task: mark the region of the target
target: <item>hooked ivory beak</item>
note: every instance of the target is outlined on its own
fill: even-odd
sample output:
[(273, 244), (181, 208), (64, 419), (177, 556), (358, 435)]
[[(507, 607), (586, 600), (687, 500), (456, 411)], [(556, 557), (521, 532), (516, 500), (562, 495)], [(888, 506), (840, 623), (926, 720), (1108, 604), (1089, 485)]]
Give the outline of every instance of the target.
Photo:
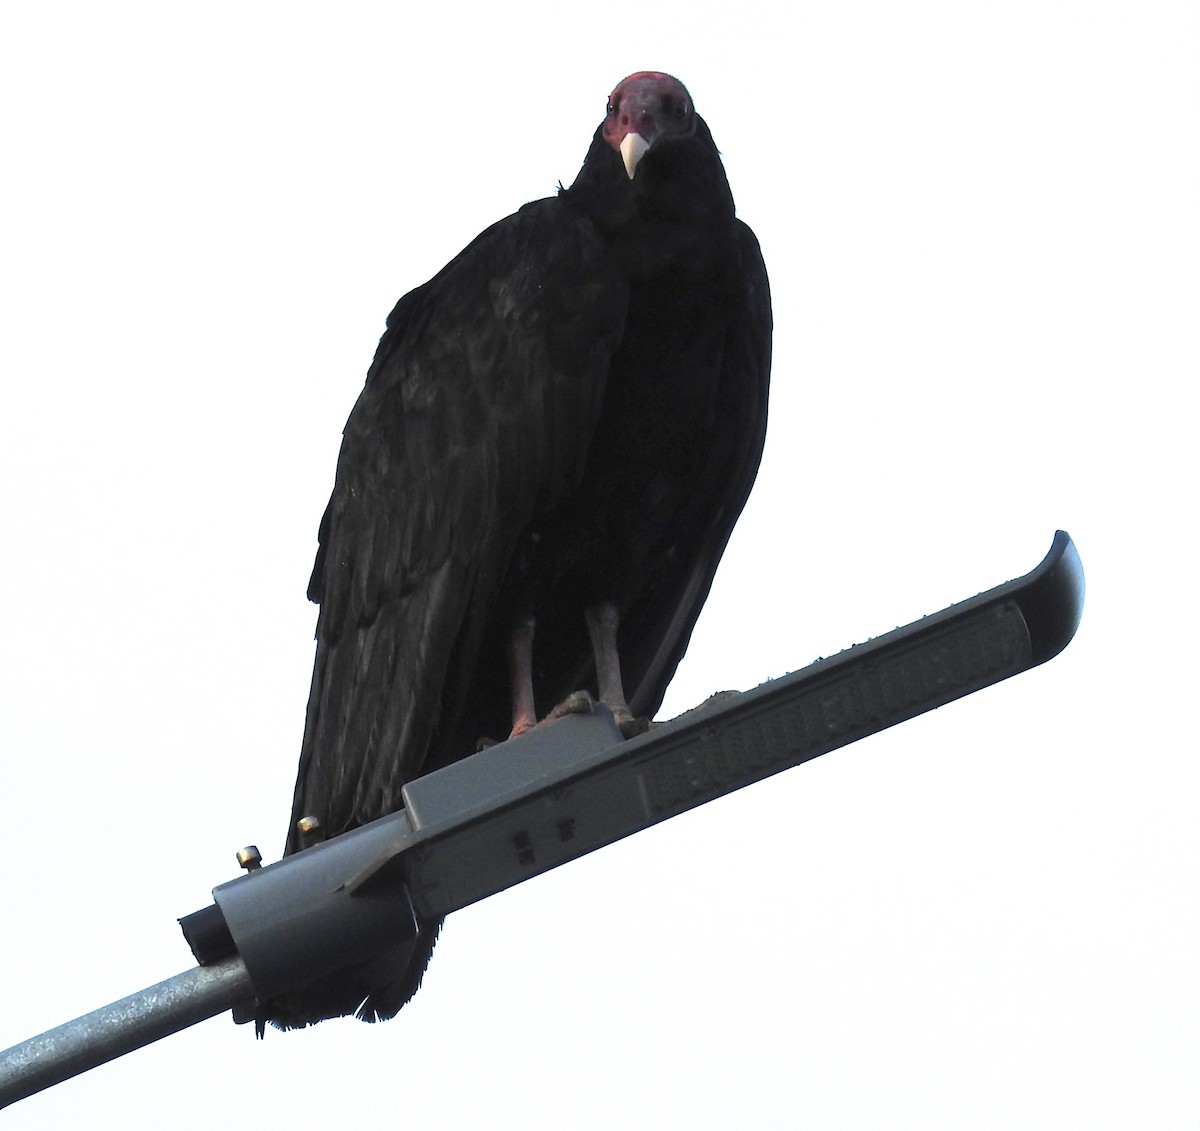
[(630, 132), (625, 136), (620, 145), (620, 152), (629, 178), (633, 179), (637, 165), (645, 151), (650, 147), (650, 143), (638, 133)]

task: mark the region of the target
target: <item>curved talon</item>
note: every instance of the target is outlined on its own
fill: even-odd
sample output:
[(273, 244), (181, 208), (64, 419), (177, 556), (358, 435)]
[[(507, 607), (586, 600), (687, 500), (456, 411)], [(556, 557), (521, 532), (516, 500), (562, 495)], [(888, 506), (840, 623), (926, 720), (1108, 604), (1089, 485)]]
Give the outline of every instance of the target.
[(549, 721), (570, 714), (579, 714), (590, 713), (594, 706), (594, 701), (590, 693), (586, 690), (578, 690), (569, 695), (546, 715), (542, 722)]
[(624, 717), (618, 716), (614, 711), (614, 718), (624, 738), (631, 738), (647, 732), (655, 724), (647, 716), (633, 716), (630, 712), (626, 712)]
[(515, 722), (508, 738), (515, 738), (546, 723), (570, 714), (586, 714), (593, 710), (595, 702), (588, 690), (579, 690), (572, 693), (554, 707), (541, 719), (536, 721), (527, 716)]

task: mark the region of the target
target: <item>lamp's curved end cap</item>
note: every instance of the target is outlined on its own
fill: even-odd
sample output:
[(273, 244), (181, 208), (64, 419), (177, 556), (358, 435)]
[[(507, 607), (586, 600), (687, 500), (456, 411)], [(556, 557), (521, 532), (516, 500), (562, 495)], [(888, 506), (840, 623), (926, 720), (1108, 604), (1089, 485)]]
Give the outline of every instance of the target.
[(1048, 553), (1041, 563), (1021, 580), (1019, 604), (1029, 632), (1032, 656), (1031, 667), (1043, 663), (1058, 655), (1072, 640), (1082, 617), (1085, 592), (1084, 572), (1079, 554), (1069, 535), (1064, 530), (1058, 530)]

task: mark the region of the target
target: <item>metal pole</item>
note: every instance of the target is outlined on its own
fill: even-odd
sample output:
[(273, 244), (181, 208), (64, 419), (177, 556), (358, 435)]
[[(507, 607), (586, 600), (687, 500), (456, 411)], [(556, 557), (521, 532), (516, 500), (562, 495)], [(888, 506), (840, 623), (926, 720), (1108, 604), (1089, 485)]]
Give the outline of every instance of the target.
[(242, 959), (236, 956), (210, 966), (197, 967), (0, 1052), (0, 1107), (3, 1107), (250, 1000), (256, 996)]

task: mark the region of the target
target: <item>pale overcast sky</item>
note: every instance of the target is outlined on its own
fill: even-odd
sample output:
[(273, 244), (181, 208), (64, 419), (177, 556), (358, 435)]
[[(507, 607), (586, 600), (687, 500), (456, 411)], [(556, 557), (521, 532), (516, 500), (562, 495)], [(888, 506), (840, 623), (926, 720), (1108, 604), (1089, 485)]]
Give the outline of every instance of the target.
[(258, 1042), (223, 1016), (17, 1105), (5, 1125), (31, 1129), (384, 1125), (509, 1128), (1193, 1128), (1200, 1116), (1197, 654), (1200, 106), (1198, 5), (1163, 2), (664, 4), (611, 9), (518, 1), (484, 10), (395, 4), (4, 3), (0, 8), (0, 590), (6, 595), (0, 669), (0, 894), (0, 1047), (12, 1044), (192, 965), (174, 919), (207, 903), (247, 842), (274, 860), (283, 842), (311, 668), (314, 611), (304, 594), (343, 425), (391, 306), (494, 220), (574, 177), (613, 84), (635, 69), (666, 69), (685, 81), (722, 150), (741, 216), (758, 232), (773, 282), (776, 334), (770, 434), (760, 477), (663, 713), (677, 713), (718, 688), (746, 688), (1028, 571), (1061, 526), (1076, 538), (1088, 578), (1087, 608), (1075, 643), (1047, 666), (696, 811), (450, 917), (419, 997), (383, 1027), (340, 1021)]

